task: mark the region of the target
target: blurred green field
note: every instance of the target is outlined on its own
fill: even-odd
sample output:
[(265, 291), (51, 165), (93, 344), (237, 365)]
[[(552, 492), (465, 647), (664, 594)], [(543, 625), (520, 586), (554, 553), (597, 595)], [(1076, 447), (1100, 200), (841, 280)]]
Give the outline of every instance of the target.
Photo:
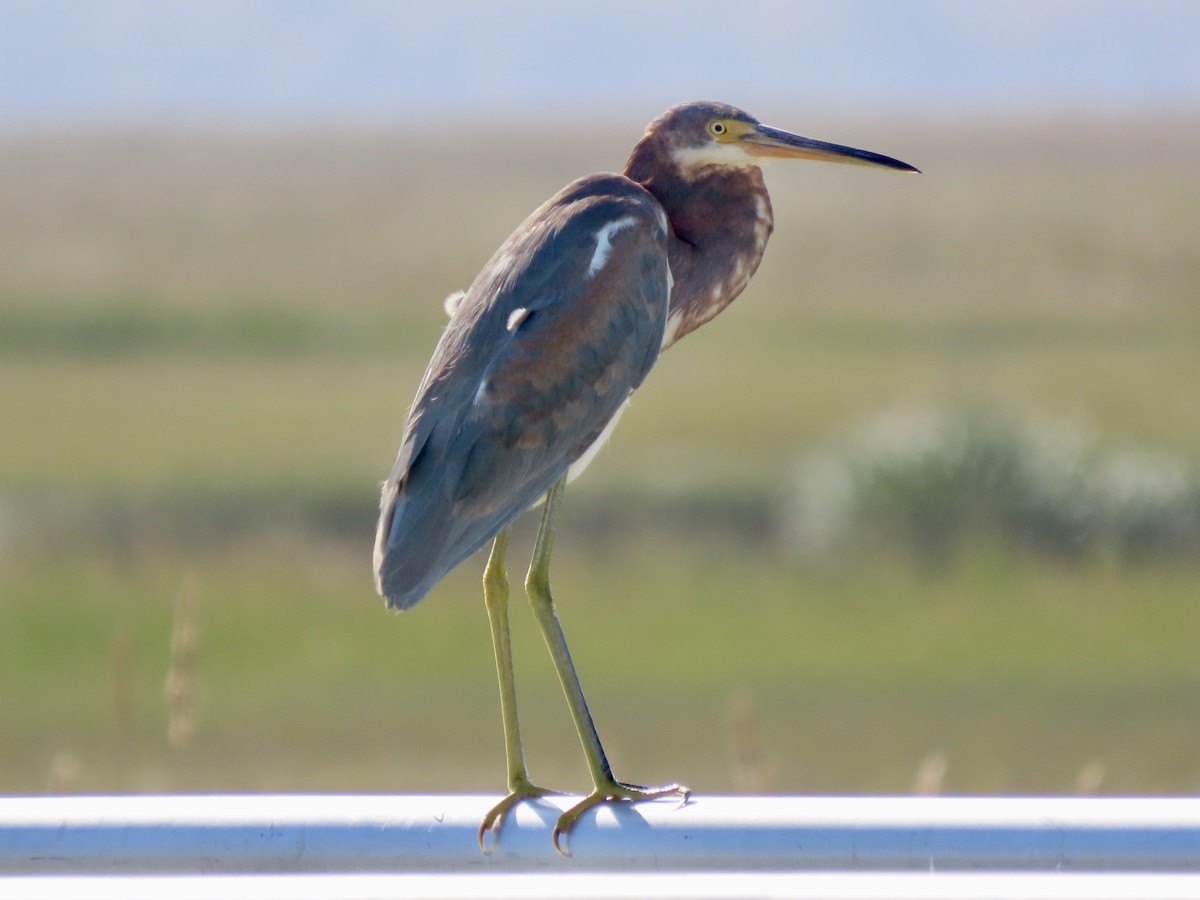
[[(617, 775), (637, 781), (682, 780), (700, 792), (1195, 792), (1200, 786), (1200, 550), (1134, 565), (1106, 551), (1067, 561), (968, 536), (957, 555), (932, 567), (897, 545), (876, 543), (820, 560), (795, 555), (785, 518), (802, 462), (889, 412), (970, 404), (1040, 427), (1076, 430), (1103, 448), (1159, 455), (1200, 472), (1200, 183), (1194, 176), (1200, 121), (797, 122), (775, 124), (896, 155), (925, 169), (920, 178), (808, 164), (769, 170), (777, 231), (756, 281), (731, 310), (664, 356), (601, 458), (568, 494), (555, 571), (561, 616)], [(406, 407), (443, 323), (442, 297), (463, 286), (524, 214), (576, 174), (619, 167), (639, 130), (624, 123), (603, 129), (513, 134), (62, 134), (0, 139), (0, 773), (0, 792), (199, 790), (500, 791), (504, 774), (494, 674), (478, 582), (482, 558), (463, 565), (414, 612), (388, 616), (370, 586), (369, 562), (377, 484), (391, 464)], [(517, 664), (532, 776), (565, 789), (585, 789), (585, 771), (552, 673), (528, 616), (514, 604)], [(197, 641), (192, 660), (170, 643), (181, 596)], [(524, 523), (511, 560), (526, 559), (532, 523)], [(168, 745), (170, 719), (192, 735)], [(173, 669), (174, 714), (164, 693)]]

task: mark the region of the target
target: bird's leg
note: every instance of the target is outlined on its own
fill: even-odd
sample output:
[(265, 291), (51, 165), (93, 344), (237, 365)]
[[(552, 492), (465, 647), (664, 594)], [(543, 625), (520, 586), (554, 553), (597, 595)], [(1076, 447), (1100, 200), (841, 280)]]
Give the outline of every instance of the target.
[(516, 705), (516, 694), (508, 614), (508, 582), (504, 561), (509, 534), (506, 529), (496, 537), (484, 574), (484, 597), (490, 624), (498, 676), (507, 766), (508, 795), (486, 815), (479, 829), (478, 839), (481, 850), (488, 852), (484, 842), (486, 832), (491, 829), (499, 829), (509, 811), (522, 800), (544, 795), (549, 792), (531, 783), (528, 776), (521, 743)]
[(584, 812), (604, 802), (617, 800), (636, 801), (676, 795), (685, 803), (690, 793), (686, 787), (676, 784), (659, 787), (645, 787), (622, 783), (615, 780), (582, 691), (554, 605), (549, 580), (549, 566), (561, 497), (566, 482), (565, 477), (552, 488), (547, 497), (536, 541), (533, 559), (526, 580), (526, 589), (534, 614), (543, 634), (559, 677), (582, 745), (595, 789), (588, 797), (562, 814), (556, 824), (552, 837), (555, 848), (564, 855), (569, 855), (560, 842)]

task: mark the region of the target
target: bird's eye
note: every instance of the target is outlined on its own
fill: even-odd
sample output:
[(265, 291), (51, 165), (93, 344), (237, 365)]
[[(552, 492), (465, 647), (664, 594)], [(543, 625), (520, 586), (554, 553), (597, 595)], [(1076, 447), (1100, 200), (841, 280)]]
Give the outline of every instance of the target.
[(710, 133), (718, 137), (726, 134), (728, 129), (724, 123), (720, 121), (714, 121), (710, 123), (709, 128)]

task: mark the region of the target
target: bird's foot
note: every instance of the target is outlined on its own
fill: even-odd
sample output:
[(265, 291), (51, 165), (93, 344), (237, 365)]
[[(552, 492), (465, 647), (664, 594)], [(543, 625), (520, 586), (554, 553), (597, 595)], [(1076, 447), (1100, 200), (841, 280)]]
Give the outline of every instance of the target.
[[(545, 796), (557, 792), (537, 786), (525, 779), (510, 782), (510, 793), (486, 814), (479, 828), (477, 837), (480, 849), (485, 854), (489, 854), (499, 840), (499, 832), (508, 813), (520, 802)], [(486, 832), (495, 830), (497, 834), (491, 849), (485, 845)]]
[(678, 784), (674, 784), (656, 787), (647, 787), (622, 783), (610, 779), (607, 783), (597, 784), (592, 794), (563, 813), (558, 820), (552, 834), (552, 841), (556, 850), (564, 856), (570, 856), (570, 852), (561, 844), (561, 839), (567, 835), (582, 815), (598, 805), (609, 802), (636, 802), (674, 796), (679, 798), (679, 807), (686, 805), (691, 794), (690, 789)]

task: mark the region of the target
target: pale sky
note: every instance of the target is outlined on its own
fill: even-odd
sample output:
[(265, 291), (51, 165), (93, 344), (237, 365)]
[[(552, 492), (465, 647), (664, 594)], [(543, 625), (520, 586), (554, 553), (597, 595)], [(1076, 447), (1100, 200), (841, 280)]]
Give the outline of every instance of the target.
[(1200, 3), (1177, 0), (1009, 0), (998, 2), (850, 0), (739, 0), (556, 2), (535, 1), (398, 3), (379, 0), (194, 0), (0, 0), (0, 127), (10, 131), (45, 125), (126, 122), (401, 122), (412, 115), (453, 119), (557, 117), (658, 110), (683, 99), (717, 98), (759, 110), (798, 105), (823, 111), (951, 114), (974, 109), (986, 112), (1131, 109), (1200, 111)]

